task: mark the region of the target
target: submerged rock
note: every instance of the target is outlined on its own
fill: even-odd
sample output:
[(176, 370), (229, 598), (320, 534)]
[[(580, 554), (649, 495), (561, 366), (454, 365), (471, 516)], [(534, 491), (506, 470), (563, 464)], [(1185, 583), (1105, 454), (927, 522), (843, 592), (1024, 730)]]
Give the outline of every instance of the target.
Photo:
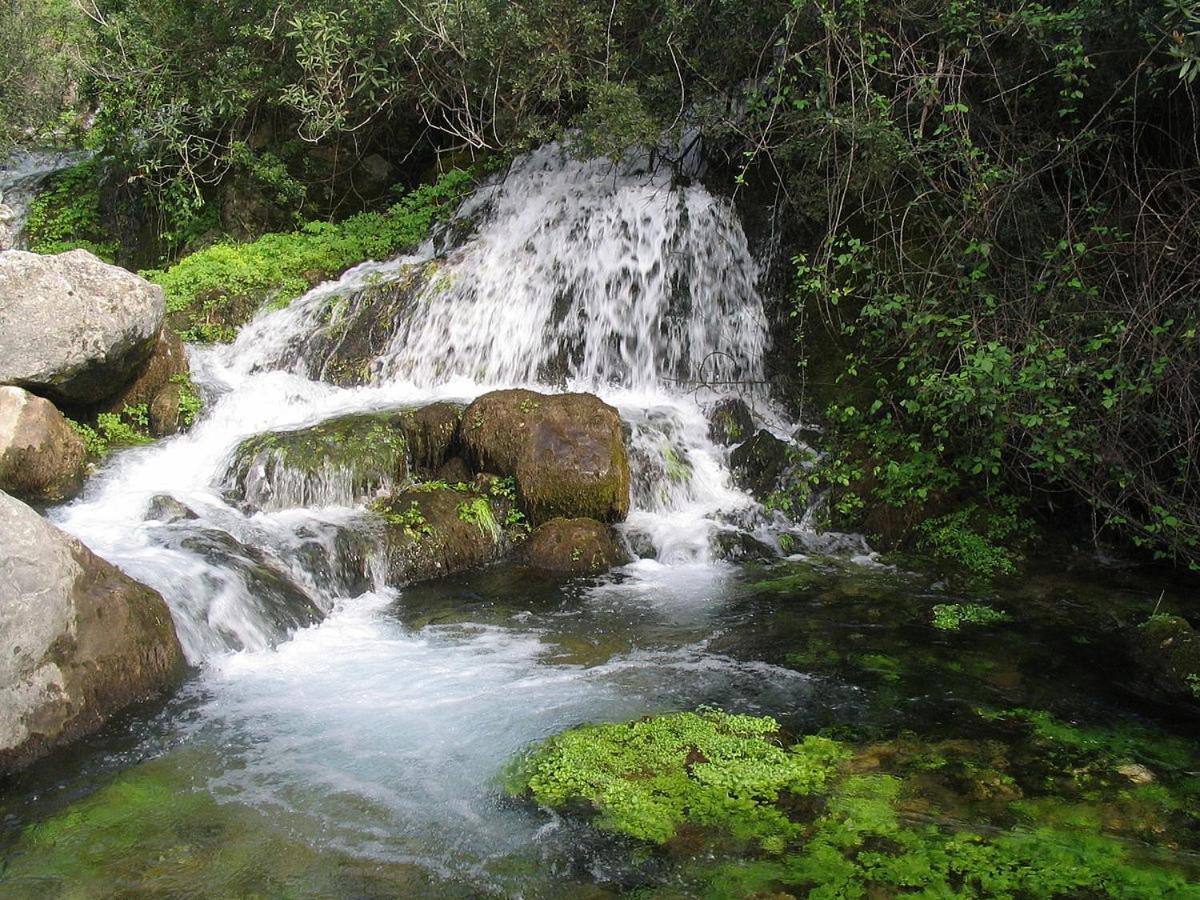
[(789, 463), (789, 445), (763, 428), (731, 452), (730, 461), (735, 482), (744, 490), (761, 501), (777, 488), (781, 477), (787, 470)]
[(132, 580), (8, 494), (0, 493), (0, 676), (0, 772), (20, 768), (59, 746), (100, 728), (116, 711), (161, 693), (182, 674), (184, 661), (167, 605), (155, 591)]
[(101, 403), (124, 388), (153, 351), (162, 326), (165, 304), (162, 289), (123, 269), (104, 263), (84, 250), (71, 251), (50, 257), (16, 250), (0, 253), (0, 384), (14, 384), (68, 405), (89, 406)]
[(624, 520), (630, 506), (630, 468), (620, 417), (615, 409), (591, 394), (579, 393), (548, 395), (526, 390), (505, 390), (486, 394), (475, 400), (462, 415), (461, 438), (468, 458), (478, 470), (515, 477), (523, 510), (534, 525), (559, 517), (585, 517), (607, 522)]
[(709, 439), (719, 445), (728, 446), (744, 442), (754, 431), (754, 420), (750, 409), (746, 402), (737, 398), (727, 398), (718, 402), (710, 411), (708, 415), (709, 428), (708, 433)]
[(62, 501), (76, 495), (82, 484), (85, 470), (86, 450), (84, 442), (54, 405), (17, 387), (0, 387), (0, 488), (23, 500), (42, 503)]
[(531, 567), (555, 574), (573, 576), (598, 574), (626, 562), (628, 557), (621, 549), (611, 526), (588, 518), (565, 519), (557, 518), (538, 526), (522, 546), (520, 552), (521, 559)]
[(395, 586), (444, 576), (496, 561), (508, 551), (517, 536), (509, 523), (512, 503), (502, 496), (435, 485), (419, 485), (376, 502), (371, 509), (384, 520), (385, 550), (388, 583)]

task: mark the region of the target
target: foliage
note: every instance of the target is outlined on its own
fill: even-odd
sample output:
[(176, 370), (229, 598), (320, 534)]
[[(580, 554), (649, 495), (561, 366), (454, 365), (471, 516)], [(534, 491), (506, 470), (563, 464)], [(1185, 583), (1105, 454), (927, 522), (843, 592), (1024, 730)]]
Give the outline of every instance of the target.
[(124, 407), (121, 413), (101, 413), (96, 416), (95, 427), (67, 418), (72, 428), (83, 438), (88, 459), (93, 463), (101, 461), (114, 449), (150, 443), (153, 439), (148, 433), (149, 419), (148, 407), (145, 403)]
[(186, 428), (194, 424), (203, 408), (204, 404), (202, 399), (196, 390), (189, 373), (181, 373), (171, 377), (171, 382), (178, 385), (180, 389), (179, 406), (181, 423)]
[(958, 631), (964, 624), (983, 625), (1005, 622), (1011, 617), (1005, 612), (982, 604), (938, 604), (932, 608), (932, 625), (942, 631)]
[(460, 502), (457, 508), (458, 519), (475, 525), (482, 532), (496, 539), (500, 534), (500, 528), (496, 520), (489, 501), (483, 497), (477, 497)]
[(31, 203), (25, 227), (29, 248), (37, 253), (54, 254), (77, 248), (88, 250), (106, 262), (114, 262), (117, 246), (106, 239), (107, 233), (101, 222), (100, 165), (97, 160), (89, 160), (58, 173)]
[(779, 850), (797, 831), (775, 805), (781, 793), (810, 794), (823, 788), (842, 752), (833, 742), (814, 736), (786, 749), (774, 739), (780, 728), (772, 718), (731, 715), (714, 709), (680, 713), (621, 724), (580, 726), (549, 740), (524, 759), (508, 785), (514, 794), (528, 792), (539, 804), (554, 808), (581, 801), (597, 809), (596, 826), (658, 843), (669, 841), (686, 822), (718, 830), (738, 840)]
[(35, 135), (44, 140), (60, 137), (58, 133), (75, 125), (74, 96), (90, 43), (90, 37), (79, 9), (72, 0), (7, 0), (0, 4), (0, 151), (23, 136)]
[[(581, 726), (551, 738), (518, 763), (508, 790), (559, 810), (590, 808), (596, 812), (595, 826), (659, 845), (688, 834), (694, 862), (690, 872), (702, 895), (721, 899), (784, 893), (828, 900), (902, 894), (929, 897), (991, 898), (1096, 896), (1111, 897), (1197, 897), (1200, 890), (1172, 870), (1137, 860), (1124, 840), (1104, 832), (1088, 806), (1063, 816), (1052, 801), (1015, 801), (1014, 810), (1035, 811), (1050, 821), (1031, 828), (949, 829), (931, 823), (929, 799), (923, 796), (921, 776), (943, 771), (951, 779), (958, 768), (932, 746), (912, 760), (904, 776), (878, 771), (879, 758), (858, 759), (851, 747), (814, 736), (786, 749), (773, 740), (779, 727), (774, 720), (703, 710), (698, 713), (676, 713), (624, 724)], [(964, 741), (945, 744), (946, 752), (961, 753)], [(1159, 790), (1159, 800), (1172, 807), (1174, 799)]]
[[(797, 7), (745, 134), (754, 140), (751, 161), (781, 175), (799, 225), (814, 235), (795, 258), (794, 319), (798, 336), (820, 326), (837, 342), (841, 357), (832, 361), (839, 387), (828, 412), (839, 447), (827, 467), (842, 494), (859, 496), (864, 512), (884, 504), (902, 512), (906, 528), (977, 497), (1017, 497), (1045, 510), (1083, 505), (1098, 531), (1119, 534), (1161, 556), (1191, 563), (1200, 561), (1200, 397), (1200, 323), (1193, 300), (1200, 260), (1176, 249), (1200, 243), (1191, 204), (1200, 194), (1191, 64), (1174, 58), (1190, 52), (1194, 24), (1172, 4), (967, 2), (944, 5), (868, 1)], [(971, 539), (951, 552), (982, 557), (983, 569), (1004, 570), (1008, 564)]]
[(188, 326), (181, 332), (187, 341), (231, 340), (237, 327), (265, 301), (282, 306), (306, 292), (312, 280), (332, 277), (352, 265), (368, 259), (383, 259), (421, 242), (436, 219), (446, 216), (471, 182), (471, 174), (457, 169), (440, 177), (436, 183), (413, 190), (384, 213), (363, 212), (339, 223), (311, 222), (299, 230), (284, 234), (269, 234), (247, 244), (220, 243), (187, 256), (169, 269), (141, 273), (165, 289), (168, 311), (183, 316)]
[(410, 540), (418, 540), (423, 537), (432, 536), (433, 530), (420, 509), (419, 504), (415, 501), (411, 501), (408, 509), (398, 511), (385, 501), (375, 501), (371, 506), (372, 511), (384, 518), (389, 524), (399, 526)]

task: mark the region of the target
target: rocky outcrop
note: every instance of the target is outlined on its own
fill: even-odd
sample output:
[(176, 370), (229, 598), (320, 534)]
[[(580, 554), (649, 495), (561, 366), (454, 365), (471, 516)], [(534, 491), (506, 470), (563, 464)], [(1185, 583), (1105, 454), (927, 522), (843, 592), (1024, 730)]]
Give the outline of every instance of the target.
[(497, 561), (509, 550), (516, 536), (508, 524), (511, 501), (490, 491), (464, 490), (434, 485), (418, 485), (372, 505), (372, 509), (385, 523), (387, 580), (393, 587), (444, 576)]
[(14, 771), (61, 745), (101, 727), (115, 712), (162, 693), (183, 673), (184, 661), (167, 606), (157, 593), (127, 577), (14, 498), (0, 492), (0, 676), (0, 771)]
[(750, 409), (744, 400), (734, 398), (726, 398), (715, 404), (708, 414), (708, 435), (710, 440), (721, 446), (728, 446), (744, 442), (754, 432), (754, 420)]
[(778, 487), (779, 481), (789, 467), (789, 445), (766, 430), (759, 430), (754, 436), (734, 449), (729, 457), (735, 483), (760, 501), (765, 500), (768, 495)]
[(462, 417), (461, 440), (466, 456), (477, 470), (515, 478), (522, 508), (534, 526), (558, 517), (585, 517), (607, 522), (624, 520), (630, 505), (630, 468), (618, 411), (593, 395), (580, 393), (548, 395), (526, 390), (504, 390), (483, 395), (468, 406)]
[(520, 559), (531, 567), (557, 575), (574, 576), (595, 575), (622, 564), (628, 559), (618, 543), (612, 527), (593, 519), (583, 518), (567, 519), (557, 518), (540, 525), (520, 548)]
[(53, 404), (20, 388), (0, 386), (0, 489), (26, 501), (40, 503), (60, 502), (75, 495), (82, 485), (86, 462), (85, 443)]
[(170, 329), (165, 327), (160, 330), (150, 357), (133, 373), (133, 381), (94, 411), (119, 414), (127, 407), (146, 406), (150, 414), (150, 428), (152, 436), (161, 437), (176, 433), (182, 426), (180, 404), (183, 391), (177, 381), (190, 373), (186, 351), (182, 340)]
[(159, 337), (165, 309), (162, 289), (129, 272), (105, 263), (84, 250), (72, 250), (52, 257), (17, 251), (0, 252), (0, 383), (19, 386), (68, 406), (94, 406), (118, 394), (134, 377), (137, 370), (150, 356)]

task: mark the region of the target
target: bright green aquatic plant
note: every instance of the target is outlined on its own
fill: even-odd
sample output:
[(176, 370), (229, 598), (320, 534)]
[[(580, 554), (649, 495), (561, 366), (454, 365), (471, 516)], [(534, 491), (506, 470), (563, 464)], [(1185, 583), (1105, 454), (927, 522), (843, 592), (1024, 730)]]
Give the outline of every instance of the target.
[(1008, 621), (1010, 617), (1006, 612), (981, 604), (937, 604), (932, 609), (932, 625), (942, 631), (957, 631), (964, 625), (986, 625)]
[(787, 748), (778, 741), (779, 724), (772, 718), (728, 714), (714, 709), (661, 716), (628, 723), (581, 726), (550, 739), (524, 759), (508, 784), (515, 795), (529, 794), (538, 804), (553, 808), (584, 802), (597, 811), (596, 827), (659, 843), (669, 841), (684, 824), (696, 825), (777, 851), (798, 834), (796, 827), (776, 806), (781, 794), (806, 795), (821, 791), (844, 753), (834, 741), (814, 736)]

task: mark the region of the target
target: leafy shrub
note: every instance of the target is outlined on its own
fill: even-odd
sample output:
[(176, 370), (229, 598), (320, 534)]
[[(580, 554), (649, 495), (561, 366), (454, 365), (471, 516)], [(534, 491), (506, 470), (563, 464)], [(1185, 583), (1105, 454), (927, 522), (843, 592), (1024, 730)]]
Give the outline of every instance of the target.
[(446, 215), (471, 183), (471, 174), (458, 169), (442, 175), (436, 183), (413, 190), (384, 213), (364, 212), (338, 223), (310, 222), (297, 231), (281, 234), (268, 234), (252, 242), (239, 244), (221, 243), (193, 253), (166, 270), (148, 270), (141, 274), (164, 288), (168, 311), (182, 316), (186, 324), (181, 331), (186, 340), (231, 340), (236, 329), (265, 301), (282, 306), (306, 292), (313, 278), (329, 278), (366, 259), (384, 259), (421, 242), (436, 219)]
[(105, 240), (106, 234), (101, 222), (100, 183), (100, 163), (95, 160), (89, 160), (55, 175), (46, 189), (40, 192), (31, 203), (25, 227), (28, 247), (36, 253), (54, 254), (73, 249), (86, 249), (107, 262), (114, 262), (117, 248), (114, 243)]
[(983, 625), (1004, 622), (1010, 618), (1006, 612), (982, 604), (937, 604), (932, 609), (932, 625), (942, 631), (958, 631), (964, 624)]

